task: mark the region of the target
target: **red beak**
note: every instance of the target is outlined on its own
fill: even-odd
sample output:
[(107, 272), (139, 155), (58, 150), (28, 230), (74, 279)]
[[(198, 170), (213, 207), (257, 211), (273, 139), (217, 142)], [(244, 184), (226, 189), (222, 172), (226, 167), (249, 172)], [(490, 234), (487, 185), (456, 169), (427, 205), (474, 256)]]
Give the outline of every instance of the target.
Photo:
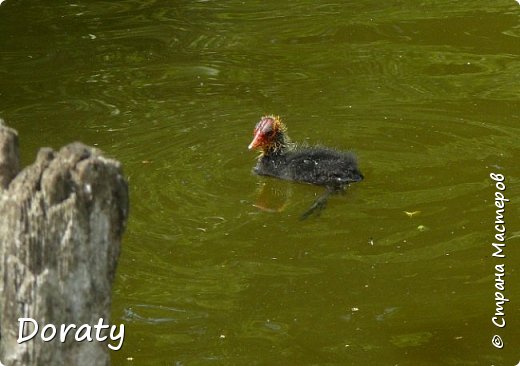
[(248, 148), (250, 150), (254, 149), (260, 146), (261, 146), (264, 135), (262, 131), (256, 131), (256, 132), (252, 141), (249, 145)]

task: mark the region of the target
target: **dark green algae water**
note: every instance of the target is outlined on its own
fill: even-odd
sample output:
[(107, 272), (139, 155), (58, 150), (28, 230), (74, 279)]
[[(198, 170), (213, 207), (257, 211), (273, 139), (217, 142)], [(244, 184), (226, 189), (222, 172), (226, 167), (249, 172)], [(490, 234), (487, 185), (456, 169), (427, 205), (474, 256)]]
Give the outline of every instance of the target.
[[(329, 2), (307, 1), (66, 1), (6, 0), (0, 7), (0, 116), (20, 132), (24, 164), (30, 164), (40, 146), (59, 147), (76, 139), (95, 146), (122, 162), (131, 187), (131, 214), (124, 240), (114, 292), (112, 323), (127, 325), (124, 349), (111, 353), (114, 365), (515, 365), (520, 359), (519, 192), (520, 112), (520, 5), (513, 1), (363, 1)], [(321, 188), (258, 177), (250, 174), (257, 154), (247, 151), (255, 122), (265, 113), (281, 114), (294, 141), (356, 151), (366, 180), (331, 200), (322, 215), (302, 222), (297, 218), (321, 192)], [(495, 187), (489, 175), (492, 171), (506, 176), (506, 258), (494, 258)], [(495, 264), (505, 263), (506, 327), (500, 330), (490, 322), (495, 310)], [(502, 337), (505, 347), (499, 351), (490, 342), (495, 333)]]

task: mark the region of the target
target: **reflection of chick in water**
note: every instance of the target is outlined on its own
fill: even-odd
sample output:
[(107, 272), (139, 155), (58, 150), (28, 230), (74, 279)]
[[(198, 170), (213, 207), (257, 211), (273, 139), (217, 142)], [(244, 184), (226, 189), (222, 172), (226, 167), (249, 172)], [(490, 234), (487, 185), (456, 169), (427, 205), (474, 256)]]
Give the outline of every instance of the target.
[(283, 182), (268, 180), (270, 181), (260, 182), (258, 186), (256, 202), (253, 206), (267, 212), (281, 212), (288, 206), (292, 191), (291, 186)]

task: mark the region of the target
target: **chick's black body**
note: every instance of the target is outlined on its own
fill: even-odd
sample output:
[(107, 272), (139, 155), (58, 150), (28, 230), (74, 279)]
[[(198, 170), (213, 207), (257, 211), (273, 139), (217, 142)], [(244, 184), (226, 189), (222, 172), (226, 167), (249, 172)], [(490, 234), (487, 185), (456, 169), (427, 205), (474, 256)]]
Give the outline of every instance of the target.
[(358, 168), (355, 156), (349, 152), (344, 152), (322, 147), (295, 148), (283, 147), (276, 150), (264, 153), (260, 158), (254, 170), (256, 174), (275, 177), (283, 179), (314, 184), (324, 186), (330, 189), (338, 190), (350, 183), (362, 181), (363, 177)]

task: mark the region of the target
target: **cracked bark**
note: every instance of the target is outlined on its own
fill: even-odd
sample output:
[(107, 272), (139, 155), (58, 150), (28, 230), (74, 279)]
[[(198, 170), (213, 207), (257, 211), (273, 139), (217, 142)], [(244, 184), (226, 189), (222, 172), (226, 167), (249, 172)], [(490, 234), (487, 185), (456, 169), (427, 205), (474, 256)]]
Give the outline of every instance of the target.
[(109, 365), (110, 361), (107, 344), (97, 342), (75, 342), (70, 333), (65, 343), (59, 342), (59, 335), (51, 342), (42, 342), (40, 335), (27, 342), (18, 344), (18, 318), (34, 318), (40, 325), (40, 332), (44, 324), (55, 324), (59, 330), (60, 324), (96, 324), (101, 317), (108, 324), (111, 304), (111, 290), (120, 249), (120, 243), (128, 215), (128, 189), (119, 162), (104, 158), (99, 150), (75, 142), (56, 152), (48, 148), (42, 148), (33, 164), (19, 172), (18, 138), (15, 131), (4, 126), (0, 119), (0, 293), (0, 360), (9, 365)]

